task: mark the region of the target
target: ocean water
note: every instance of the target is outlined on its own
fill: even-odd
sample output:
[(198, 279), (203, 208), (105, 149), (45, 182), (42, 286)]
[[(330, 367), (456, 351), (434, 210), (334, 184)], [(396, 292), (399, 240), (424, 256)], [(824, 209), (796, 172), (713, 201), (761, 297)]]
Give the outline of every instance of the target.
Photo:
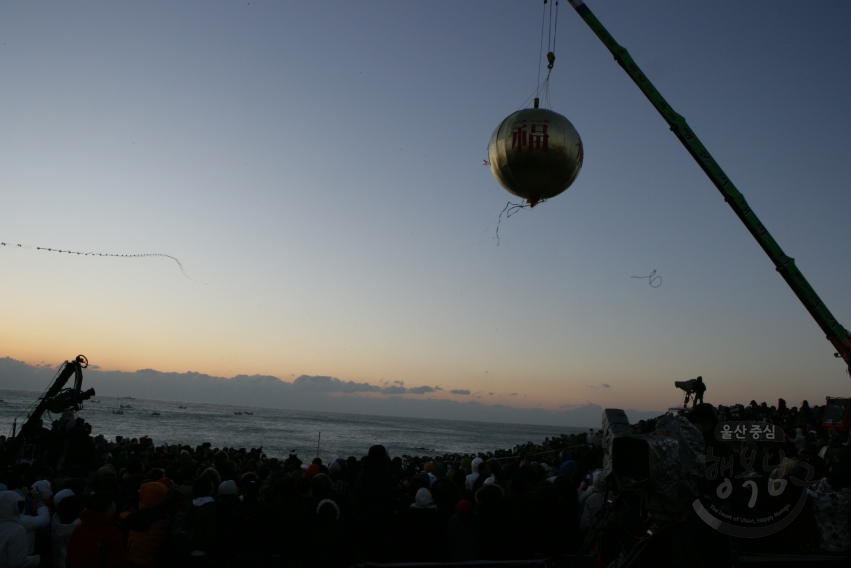
[[(215, 447), (262, 447), (267, 456), (284, 458), (294, 449), (302, 459), (312, 459), (318, 454), (325, 461), (352, 455), (359, 458), (365, 455), (372, 444), (387, 445), (391, 455), (434, 455), (448, 453), (467, 453), (505, 449), (530, 441), (540, 444), (546, 437), (583, 432), (584, 428), (443, 420), (318, 412), (146, 399), (96, 397), (100, 404), (88, 401), (78, 415), (92, 425), (93, 435), (102, 434), (108, 438), (150, 436), (156, 443), (199, 445), (208, 441)], [(0, 390), (0, 433), (10, 435), (16, 416), (18, 428), (25, 422), (29, 406), (34, 408), (39, 392)], [(120, 415), (111, 413), (120, 404), (133, 406)], [(49, 427), (52, 417), (45, 413), (45, 425)], [(245, 410), (254, 415), (234, 415)]]

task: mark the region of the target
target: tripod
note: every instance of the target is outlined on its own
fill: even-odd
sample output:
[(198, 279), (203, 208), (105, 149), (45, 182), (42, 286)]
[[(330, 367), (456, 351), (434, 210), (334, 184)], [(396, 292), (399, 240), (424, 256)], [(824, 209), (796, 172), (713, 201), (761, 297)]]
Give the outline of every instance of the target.
[[(581, 561), (582, 556), (589, 548), (594, 550), (594, 543), (599, 541), (597, 550), (602, 561), (609, 567), (626, 568), (711, 568), (732, 566), (730, 540), (698, 519), (684, 517), (676, 512), (661, 515), (648, 513), (645, 500), (634, 491), (626, 490), (620, 492), (610, 501), (608, 487), (601, 508), (596, 513), (572, 566), (576, 568)], [(607, 541), (599, 540), (608, 533)]]

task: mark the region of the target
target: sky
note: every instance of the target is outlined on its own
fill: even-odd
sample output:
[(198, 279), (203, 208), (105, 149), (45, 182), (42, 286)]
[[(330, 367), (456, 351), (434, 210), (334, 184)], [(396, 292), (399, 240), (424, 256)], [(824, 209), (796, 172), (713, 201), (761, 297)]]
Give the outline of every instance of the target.
[[(53, 367), (81, 352), (102, 371), (200, 373), (215, 376), (327, 377), (376, 386), (432, 387), (432, 392), (373, 395), (403, 413), (405, 398), (492, 404), (494, 420), (505, 406), (553, 411), (590, 405), (655, 412), (682, 402), (673, 382), (703, 375), (708, 403), (785, 399), (792, 404), (848, 394), (851, 380), (822, 333), (759, 247), (654, 109), (567, 2), (561, 1), (549, 106), (572, 121), (584, 141), (584, 167), (568, 192), (501, 222), (499, 245), (494, 235), (500, 211), (514, 198), (499, 186), (484, 162), (490, 135), (504, 117), (521, 107), (538, 82), (543, 4), (531, 2), (252, 2), (45, 3), (5, 2), (0, 7), (0, 242), (116, 254), (163, 253), (179, 259), (188, 277), (167, 257), (109, 258), (0, 247), (0, 358)], [(840, 322), (851, 328), (850, 266), (846, 259), (851, 203), (851, 65), (851, 3), (760, 1), (744, 3), (680, 0), (645, 3), (590, 1), (590, 8), (697, 134)], [(656, 289), (640, 278), (655, 271), (663, 279)]]

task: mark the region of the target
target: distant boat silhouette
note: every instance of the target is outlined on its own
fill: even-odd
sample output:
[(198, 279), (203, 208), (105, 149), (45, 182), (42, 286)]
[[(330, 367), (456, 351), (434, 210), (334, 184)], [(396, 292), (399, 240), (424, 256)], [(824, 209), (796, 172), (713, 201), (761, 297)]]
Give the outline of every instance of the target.
[(235, 415), (242, 415), (243, 413), (239, 411), (235, 411), (234, 414)]
[(178, 409), (185, 409), (188, 407), (180, 405), (179, 404)]
[(159, 412), (155, 411), (154, 410), (151, 414), (151, 415), (156, 416), (160, 416), (161, 414)]

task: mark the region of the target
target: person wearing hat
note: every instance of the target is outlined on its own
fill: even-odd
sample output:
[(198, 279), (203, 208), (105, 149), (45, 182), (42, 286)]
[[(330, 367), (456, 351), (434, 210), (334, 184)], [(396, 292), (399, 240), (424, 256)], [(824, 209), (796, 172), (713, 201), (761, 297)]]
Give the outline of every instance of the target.
[(237, 535), (240, 529), (234, 515), (235, 511), (241, 502), (238, 484), (233, 480), (225, 480), (218, 485), (216, 500), (215, 554), (217, 565), (222, 566), (230, 566), (234, 564), (234, 556), (237, 550), (239, 542)]
[(479, 539), (478, 514), (473, 509), (473, 505), (471, 501), (464, 499), (456, 503), (455, 513), (449, 520), (447, 524), (447, 545), (450, 561), (454, 562), (463, 561), (470, 561), (479, 559), (477, 543)]
[(355, 547), (343, 545), (347, 540), (348, 536), (340, 521), (340, 509), (336, 502), (331, 499), (323, 499), (317, 503), (316, 512), (313, 516), (312, 537), (310, 544), (309, 566), (349, 566), (349, 550)]
[(289, 454), (289, 455), (286, 461), (284, 462), (285, 470), (289, 473), (301, 468), (302, 462), (297, 456), (296, 452), (294, 451)]
[(580, 522), (582, 530), (587, 530), (597, 522), (596, 515), (604, 505), (605, 481), (604, 471), (599, 469), (594, 472), (591, 486), (580, 499)]
[(75, 495), (74, 490), (67, 488), (61, 490), (53, 497), (54, 505), (57, 509), (64, 498), (69, 497)]
[(572, 457), (571, 453), (566, 448), (560, 452), (559, 457), (560, 464), (556, 472), (556, 475), (565, 475), (571, 478), (578, 468), (578, 464)]
[(320, 473), (320, 466), (315, 463), (310, 464), (305, 471), (306, 479), (311, 479)]
[(404, 515), (402, 533), (404, 539), (402, 545), (407, 559), (412, 562), (426, 562), (441, 561), (442, 547), (434, 545), (443, 541), (445, 532), (445, 525), (438, 512), (433, 500), (432, 494), (428, 488), (422, 487), (417, 491), (414, 501)]
[(168, 489), (164, 484), (154, 481), (141, 484), (139, 492), (138, 510), (122, 513), (123, 525), (129, 529), (127, 541), (127, 559), (135, 566), (151, 566), (157, 564), (168, 533), (169, 519), (169, 511), (166, 505), (168, 494)]
[(114, 466), (111, 464), (107, 464), (97, 469), (97, 474), (99, 479), (108, 478), (116, 478), (116, 472)]
[(219, 485), (217, 492), (218, 496), (237, 496), (238, 492), (238, 487), (235, 481), (231, 480), (226, 480)]
[(480, 474), (479, 469), (479, 465), (483, 463), (483, 459), (476, 457), (470, 465), (471, 469), (467, 476), (465, 481), (467, 489), (473, 491), (473, 485), (478, 478)]
[(24, 507), (25, 501), (23, 495), (17, 491), (2, 491), (0, 495), (0, 557), (5, 561), (6, 565), (24, 568), (34, 568), (40, 565), (40, 557), (36, 555), (29, 555), (27, 551), (27, 530), (18, 522)]
[(63, 489), (54, 496), (54, 502), (56, 506), (56, 512), (53, 516), (51, 524), (51, 546), (53, 562), (52, 566), (59, 568), (64, 568), (67, 555), (67, 549), (72, 533), (81, 522), (80, 516), (83, 509), (83, 501), (69, 489)]
[(336, 461), (331, 462), (328, 467), (330, 475), (331, 474), (340, 474), (342, 471), (342, 466), (339, 460), (334, 460)]

